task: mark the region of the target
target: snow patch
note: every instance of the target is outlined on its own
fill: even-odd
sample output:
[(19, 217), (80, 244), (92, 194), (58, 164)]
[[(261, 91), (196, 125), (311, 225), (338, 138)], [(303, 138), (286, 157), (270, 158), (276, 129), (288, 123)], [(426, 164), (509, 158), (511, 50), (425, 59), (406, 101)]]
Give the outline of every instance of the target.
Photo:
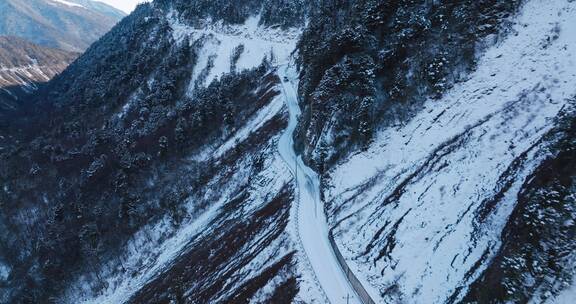
[(201, 48), (198, 52), (199, 56), (198, 61), (193, 71), (193, 75), (188, 86), (188, 95), (192, 95), (196, 86), (206, 86), (224, 74), (232, 72), (233, 54), (242, 45), (243, 51), (235, 63), (237, 72), (259, 66), (265, 58), (272, 63), (283, 63), (288, 61), (291, 54), (294, 50), (301, 31), (300, 27), (288, 30), (259, 26), (260, 16), (253, 16), (247, 19), (245, 23), (240, 25), (226, 25), (222, 22), (213, 22), (207, 19), (197, 28), (189, 26), (180, 21), (173, 9), (167, 16), (172, 30), (173, 39), (180, 44), (187, 36), (191, 43), (199, 39), (203, 39)]
[(76, 7), (85, 8), (85, 7), (79, 4), (72, 2), (64, 0), (50, 0), (50, 1), (65, 5), (71, 7)]
[(8, 278), (11, 272), (11, 268), (7, 265), (1, 262), (0, 263), (0, 281), (6, 281)]
[[(575, 284), (574, 284), (561, 292), (558, 296), (552, 298), (545, 302), (547, 304), (572, 304), (575, 302), (576, 298), (576, 281)], [(538, 303), (538, 299), (532, 299), (534, 300), (530, 302), (532, 303)]]

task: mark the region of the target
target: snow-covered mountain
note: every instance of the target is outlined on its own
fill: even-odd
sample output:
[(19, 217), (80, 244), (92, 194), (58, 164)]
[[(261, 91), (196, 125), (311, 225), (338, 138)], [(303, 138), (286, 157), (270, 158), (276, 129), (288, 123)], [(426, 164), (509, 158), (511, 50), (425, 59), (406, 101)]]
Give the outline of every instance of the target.
[(0, 303), (571, 303), (575, 300), (576, 170), (576, 52), (576, 2), (564, 0), (396, 1), (159, 0), (140, 6), (28, 101), (29, 107), (0, 128)]
[(90, 0), (0, 0), (0, 35), (20, 37), (40, 45), (75, 52), (82, 52), (126, 15), (122, 12), (101, 2)]

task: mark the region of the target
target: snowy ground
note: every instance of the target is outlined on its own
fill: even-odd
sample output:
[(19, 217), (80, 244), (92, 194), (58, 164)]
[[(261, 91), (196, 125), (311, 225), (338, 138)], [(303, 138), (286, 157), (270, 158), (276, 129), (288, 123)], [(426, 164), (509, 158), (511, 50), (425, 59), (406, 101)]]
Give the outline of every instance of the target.
[[(573, 304), (576, 300), (576, 282), (574, 282), (574, 284), (559, 294), (557, 297), (546, 302), (548, 304)], [(538, 303), (535, 301), (531, 302), (534, 303)]]
[[(414, 303), (441, 303), (454, 293), (460, 296), (465, 292), (465, 287), (480, 273), (499, 246), (499, 235), (515, 203), (515, 195), (525, 178), (544, 156), (540, 139), (553, 127), (552, 120), (576, 93), (576, 2), (561, 0), (531, 0), (524, 6), (511, 35), (503, 42), (487, 51), (480, 60), (478, 68), (465, 83), (459, 84), (438, 101), (429, 100), (423, 110), (405, 125), (382, 131), (368, 151), (351, 157), (331, 172), (331, 187), (326, 190), (326, 197), (338, 211), (331, 219), (335, 222), (342, 220), (335, 232), (344, 254), (363, 279), (373, 286), (372, 295), (387, 291), (382, 301), (388, 304), (408, 299)], [(493, 207), (486, 204), (499, 193), (504, 195)]]
[(232, 72), (232, 60), (234, 52), (240, 47), (243, 49), (235, 65), (235, 71), (241, 71), (259, 66), (265, 58), (271, 62), (286, 62), (295, 48), (301, 29), (284, 30), (263, 27), (258, 25), (260, 17), (256, 16), (250, 17), (243, 25), (224, 25), (220, 22), (214, 23), (207, 21), (199, 30), (181, 23), (173, 11), (168, 17), (173, 31), (173, 38), (177, 41), (181, 41), (188, 36), (190, 43), (201, 39), (202, 44), (199, 54), (198, 62), (193, 72), (192, 78), (188, 86), (188, 94), (192, 95), (196, 86), (205, 86), (210, 84), (213, 80), (218, 79), (221, 75)]

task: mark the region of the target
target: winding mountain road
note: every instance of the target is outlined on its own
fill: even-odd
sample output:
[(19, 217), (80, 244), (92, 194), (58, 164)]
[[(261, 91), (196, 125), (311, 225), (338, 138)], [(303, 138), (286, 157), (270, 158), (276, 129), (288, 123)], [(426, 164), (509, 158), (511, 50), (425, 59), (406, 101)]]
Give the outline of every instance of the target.
[(298, 191), (298, 223), (299, 237), (306, 255), (315, 274), (317, 279), (328, 299), (333, 304), (341, 303), (358, 304), (362, 303), (348, 279), (337, 258), (329, 238), (329, 230), (320, 199), (320, 184), (318, 175), (304, 163), (301, 157), (297, 155), (294, 149), (293, 134), (301, 113), (298, 103), (296, 89), (298, 81), (298, 74), (292, 65), (288, 64), (279, 67), (278, 73), (282, 81), (283, 91), (286, 105), (289, 111), (289, 125), (279, 141), (279, 151), (296, 180)]

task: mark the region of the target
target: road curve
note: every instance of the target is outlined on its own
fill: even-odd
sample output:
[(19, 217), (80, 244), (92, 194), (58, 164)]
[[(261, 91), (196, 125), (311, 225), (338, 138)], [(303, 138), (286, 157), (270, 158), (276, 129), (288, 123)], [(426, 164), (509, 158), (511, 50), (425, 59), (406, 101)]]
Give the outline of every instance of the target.
[(299, 237), (306, 255), (319, 283), (332, 304), (342, 303), (357, 304), (363, 303), (350, 283), (337, 258), (329, 238), (329, 229), (320, 199), (320, 188), (319, 177), (312, 169), (305, 165), (301, 157), (297, 156), (294, 149), (293, 134), (301, 113), (298, 103), (296, 89), (298, 82), (298, 74), (292, 65), (288, 64), (278, 67), (278, 74), (281, 78), (285, 102), (289, 112), (289, 125), (279, 141), (279, 152), (294, 176), (297, 184), (297, 197), (299, 201), (297, 213), (298, 219)]

